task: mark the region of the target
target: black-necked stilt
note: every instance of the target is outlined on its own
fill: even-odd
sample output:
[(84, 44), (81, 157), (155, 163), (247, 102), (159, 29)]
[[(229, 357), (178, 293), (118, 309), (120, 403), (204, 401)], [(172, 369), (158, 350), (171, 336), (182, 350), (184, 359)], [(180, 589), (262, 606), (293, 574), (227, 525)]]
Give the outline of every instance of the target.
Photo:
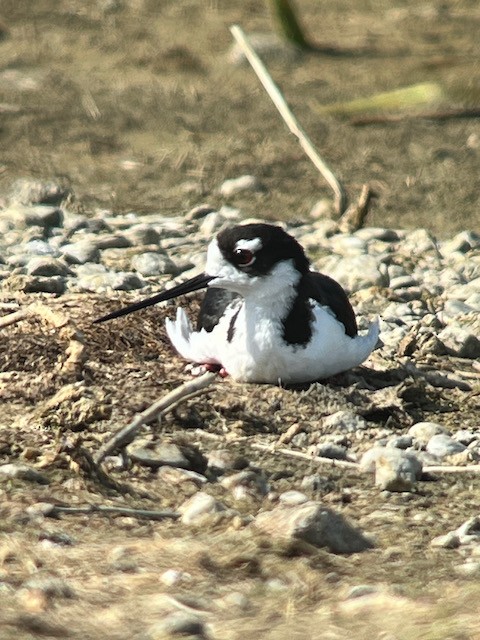
[(175, 321), (166, 319), (167, 333), (176, 350), (187, 360), (194, 363), (221, 367), (236, 380), (249, 382), (284, 383), (301, 383), (329, 377), (363, 363), (375, 347), (379, 332), (378, 320), (371, 325), (367, 334), (359, 336), (354, 312), (342, 287), (328, 276), (310, 270), (310, 264), (300, 244), (280, 227), (268, 224), (245, 224), (222, 230), (208, 247), (206, 268), (204, 273), (155, 296), (109, 314), (94, 321), (101, 322), (122, 316), (150, 305), (175, 298), (180, 295), (208, 287), (199, 312), (195, 331), (184, 310), (178, 307)]

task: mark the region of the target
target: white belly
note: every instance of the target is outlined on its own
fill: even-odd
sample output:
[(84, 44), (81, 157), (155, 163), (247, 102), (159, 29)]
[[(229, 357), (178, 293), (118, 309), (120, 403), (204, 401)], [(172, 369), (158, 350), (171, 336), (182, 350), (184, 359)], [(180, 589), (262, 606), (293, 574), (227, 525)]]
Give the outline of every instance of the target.
[(168, 334), (174, 346), (185, 359), (198, 363), (220, 363), (235, 380), (249, 382), (260, 382), (277, 384), (306, 382), (331, 376), (361, 364), (369, 355), (375, 346), (378, 338), (378, 322), (371, 325), (368, 334), (352, 338), (345, 334), (343, 325), (322, 306), (315, 304), (311, 340), (304, 346), (290, 345), (283, 340), (283, 324), (257, 308), (246, 309), (243, 303), (235, 320), (231, 341), (227, 339), (232, 318), (238, 310), (238, 306), (230, 308), (211, 332), (194, 332), (183, 309), (178, 309), (176, 321), (167, 320), (166, 326)]

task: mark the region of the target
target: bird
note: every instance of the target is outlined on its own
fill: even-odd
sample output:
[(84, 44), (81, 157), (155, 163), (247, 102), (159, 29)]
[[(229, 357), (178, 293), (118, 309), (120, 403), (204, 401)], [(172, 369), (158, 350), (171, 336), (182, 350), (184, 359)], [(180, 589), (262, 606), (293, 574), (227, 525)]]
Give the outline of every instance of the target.
[(206, 288), (206, 293), (201, 303), (195, 329), (183, 308), (177, 308), (175, 320), (166, 319), (166, 330), (173, 347), (188, 362), (205, 366), (207, 370), (220, 370), (240, 382), (284, 385), (310, 382), (328, 378), (357, 366), (365, 361), (377, 344), (379, 333), (378, 318), (373, 322), (365, 334), (359, 335), (355, 314), (346, 293), (339, 283), (327, 275), (313, 270), (302, 246), (280, 226), (266, 223), (249, 223), (223, 228), (208, 245), (205, 272), (153, 296), (112, 312), (94, 321), (98, 323), (117, 318), (151, 305)]

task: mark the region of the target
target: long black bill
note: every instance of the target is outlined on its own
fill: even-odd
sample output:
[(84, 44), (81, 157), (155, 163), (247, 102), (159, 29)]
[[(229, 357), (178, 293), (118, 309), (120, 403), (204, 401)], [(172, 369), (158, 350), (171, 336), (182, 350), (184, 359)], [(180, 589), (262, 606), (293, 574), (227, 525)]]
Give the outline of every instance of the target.
[(143, 300), (137, 302), (124, 308), (114, 311), (93, 321), (93, 325), (117, 318), (158, 303), (164, 301), (170, 300), (182, 295), (199, 290), (206, 287), (210, 281), (215, 277), (202, 273), (166, 291), (160, 293), (150, 298)]

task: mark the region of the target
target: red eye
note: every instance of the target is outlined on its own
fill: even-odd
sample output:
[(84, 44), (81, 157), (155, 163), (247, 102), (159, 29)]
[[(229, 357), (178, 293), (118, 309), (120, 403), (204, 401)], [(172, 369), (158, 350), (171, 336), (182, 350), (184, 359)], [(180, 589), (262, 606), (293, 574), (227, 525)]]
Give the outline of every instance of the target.
[(234, 250), (234, 260), (237, 265), (243, 267), (251, 265), (255, 259), (255, 255), (251, 250), (238, 248)]

